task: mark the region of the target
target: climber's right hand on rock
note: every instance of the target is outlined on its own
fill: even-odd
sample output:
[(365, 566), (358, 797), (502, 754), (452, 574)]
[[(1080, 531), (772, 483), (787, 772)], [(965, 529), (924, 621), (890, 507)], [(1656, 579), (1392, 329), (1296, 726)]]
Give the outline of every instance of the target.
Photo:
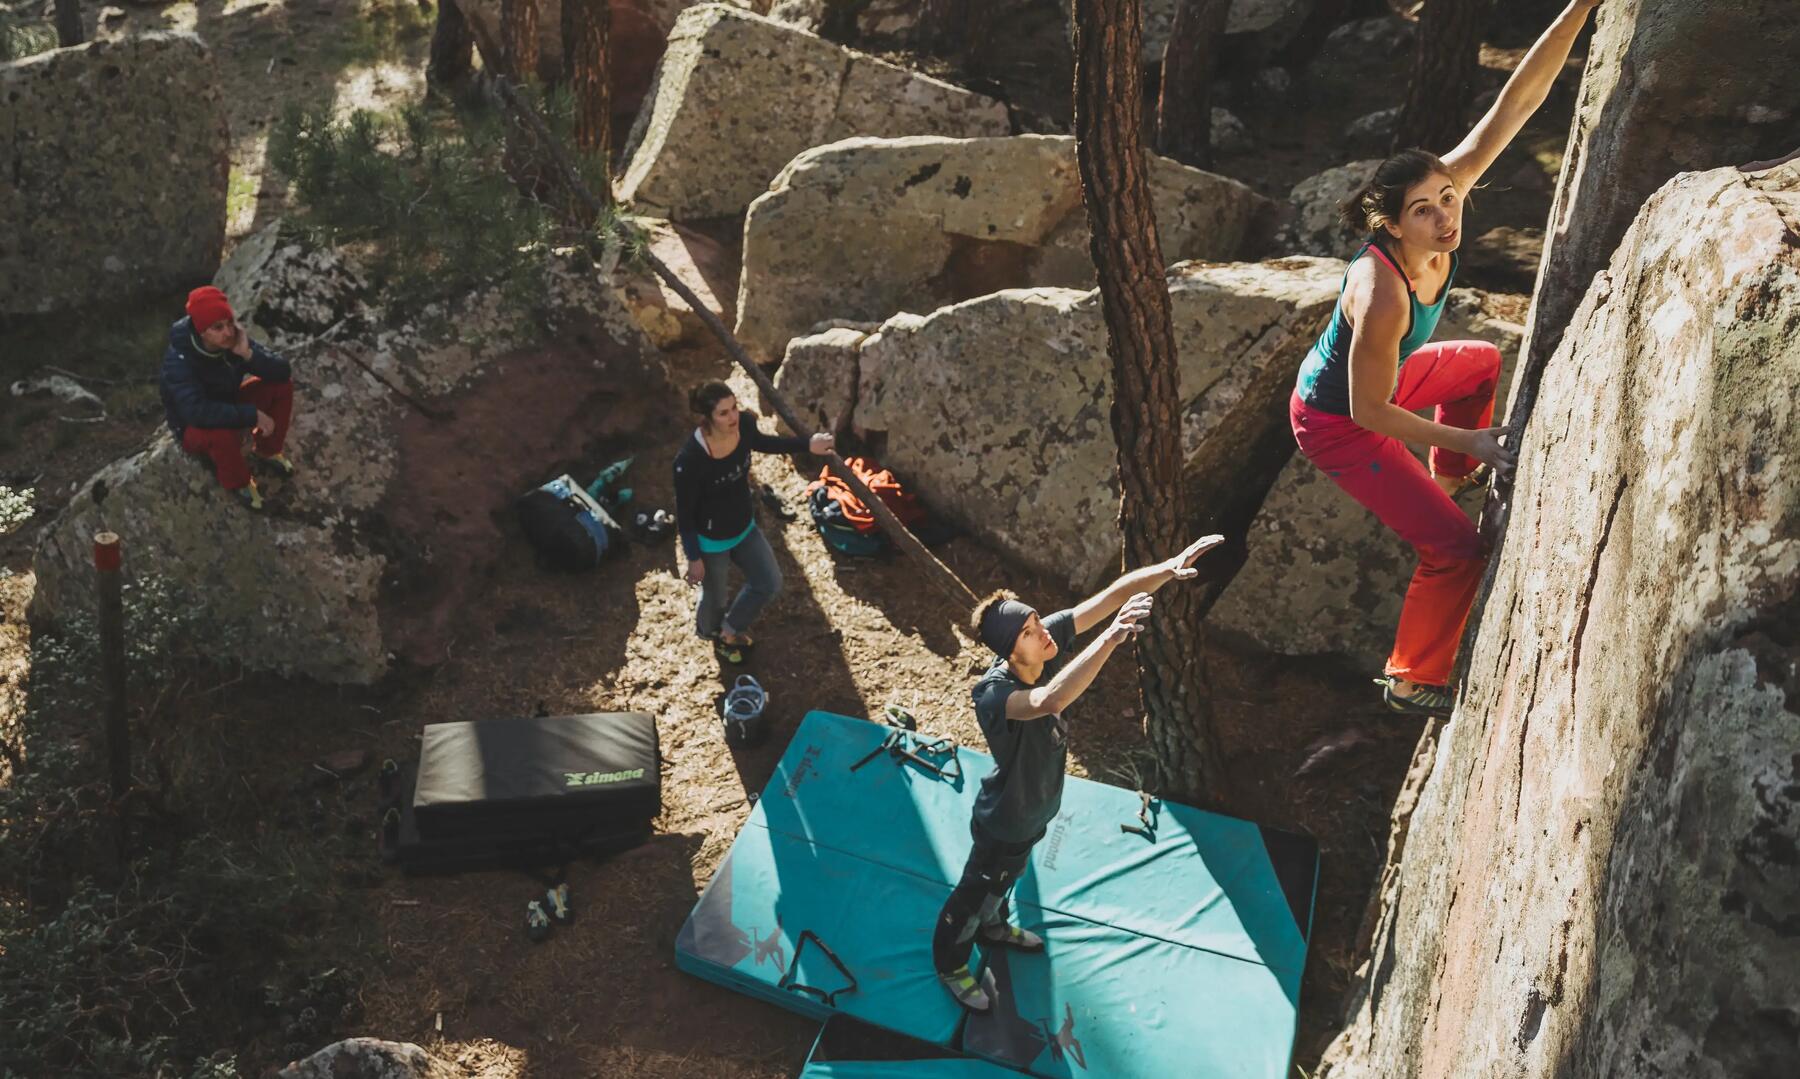
[(689, 584), (702, 584), (705, 574), (705, 566), (702, 560), (696, 559), (688, 562), (684, 577)]
[(1512, 436), (1511, 429), (1505, 425), (1470, 431), (1467, 440), (1468, 444), (1463, 452), (1490, 466), (1501, 476), (1509, 475), (1516, 464), (1516, 453), (1501, 444), (1501, 439)]

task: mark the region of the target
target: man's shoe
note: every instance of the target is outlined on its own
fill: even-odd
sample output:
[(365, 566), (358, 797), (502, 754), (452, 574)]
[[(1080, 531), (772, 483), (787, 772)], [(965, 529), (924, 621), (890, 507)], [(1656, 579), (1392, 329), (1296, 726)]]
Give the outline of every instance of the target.
[(278, 454), (266, 456), (252, 453), (251, 458), (254, 463), (268, 473), (281, 478), (292, 478), (297, 470), (292, 461), (284, 454)]
[(983, 925), (979, 930), (978, 939), (987, 944), (1007, 947), (1022, 951), (1041, 951), (1044, 947), (1043, 938), (1037, 934), (1006, 922)]
[(938, 971), (938, 978), (959, 1005), (971, 1011), (985, 1013), (991, 1008), (996, 989), (991, 972), (985, 971), (979, 984), (966, 964), (949, 972)]
[(232, 494), (250, 510), (260, 512), (265, 506), (260, 492), (253, 481), (245, 486), (234, 490)]

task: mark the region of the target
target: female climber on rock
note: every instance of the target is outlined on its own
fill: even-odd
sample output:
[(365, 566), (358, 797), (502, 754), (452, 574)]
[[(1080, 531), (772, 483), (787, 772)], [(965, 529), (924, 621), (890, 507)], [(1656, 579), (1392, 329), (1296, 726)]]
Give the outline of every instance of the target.
[[(1301, 453), (1414, 547), (1421, 559), (1407, 590), (1395, 642), (1381, 680), (1384, 700), (1395, 712), (1448, 715), (1455, 697), (1447, 682), (1486, 556), (1473, 524), (1453, 500), (1455, 493), (1484, 479), (1485, 470), (1511, 471), (1515, 454), (1501, 444), (1507, 428), (1490, 426), (1500, 363), (1499, 350), (1486, 342), (1456, 341), (1428, 344), (1454, 280), (1465, 197), (1544, 100), (1597, 0), (1572, 0), (1526, 55), (1493, 105), (1458, 146), (1442, 158), (1415, 148), (1384, 160), (1367, 184), (1342, 206), (1347, 222), (1370, 236), (1352, 258), (1333, 317), (1301, 366), (1290, 404), (1290, 421)], [(1430, 446), (1430, 472), (1405, 444)], [(1433, 421), (1413, 413), (1434, 406)]]
[[(677, 526), (686, 563), (685, 580), (702, 587), (696, 615), (698, 635), (712, 640), (719, 658), (734, 665), (746, 662), (753, 642), (746, 632), (765, 604), (777, 594), (783, 581), (769, 545), (756, 528), (749, 479), (751, 452), (827, 454), (834, 445), (831, 433), (815, 433), (809, 439), (773, 437), (758, 430), (754, 414), (740, 411), (733, 391), (723, 382), (711, 381), (698, 386), (690, 395), (689, 406), (701, 421), (691, 437), (684, 440), (674, 462)], [(747, 581), (727, 608), (729, 567), (736, 563)]]

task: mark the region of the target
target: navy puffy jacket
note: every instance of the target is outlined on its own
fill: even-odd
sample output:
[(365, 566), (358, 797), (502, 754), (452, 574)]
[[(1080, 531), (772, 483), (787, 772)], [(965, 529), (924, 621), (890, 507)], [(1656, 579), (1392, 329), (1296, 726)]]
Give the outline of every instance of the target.
[(172, 325), (159, 379), (166, 420), (178, 439), (187, 427), (244, 429), (256, 426), (256, 407), (238, 401), (239, 388), (244, 378), (252, 375), (272, 384), (291, 380), (290, 363), (252, 340), (247, 360), (228, 350), (217, 354), (203, 352), (189, 318), (184, 317)]

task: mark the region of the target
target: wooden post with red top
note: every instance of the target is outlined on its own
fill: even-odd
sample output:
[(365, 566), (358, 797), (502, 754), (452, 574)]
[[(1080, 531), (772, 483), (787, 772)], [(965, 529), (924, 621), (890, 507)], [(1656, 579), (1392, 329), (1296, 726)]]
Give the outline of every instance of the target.
[(98, 585), (99, 632), (102, 673), (106, 695), (104, 719), (112, 792), (115, 802), (124, 797), (131, 784), (130, 747), (126, 715), (127, 676), (125, 659), (122, 590), (122, 553), (119, 535), (103, 530), (94, 536), (94, 559)]

